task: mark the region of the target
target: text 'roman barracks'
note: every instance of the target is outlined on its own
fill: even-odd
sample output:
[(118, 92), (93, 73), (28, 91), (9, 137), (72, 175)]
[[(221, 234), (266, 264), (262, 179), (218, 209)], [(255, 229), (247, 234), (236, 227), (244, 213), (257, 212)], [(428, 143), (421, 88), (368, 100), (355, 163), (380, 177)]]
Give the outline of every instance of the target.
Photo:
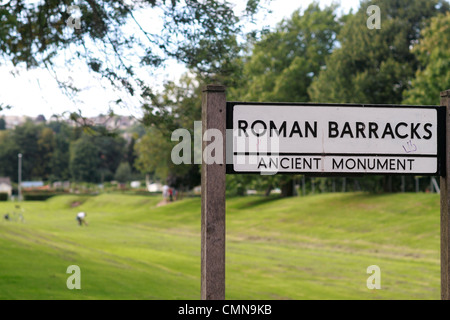
[[(432, 127), (433, 129), (433, 123), (409, 122), (397, 122), (382, 124), (374, 122), (345, 122), (341, 124), (334, 121), (329, 121), (326, 127), (328, 138), (333, 139), (343, 138), (362, 139), (421, 139), (430, 140), (433, 136)], [(284, 121), (280, 122), (257, 120), (250, 122), (243, 120), (238, 120), (238, 136), (242, 138), (243, 134), (247, 137), (251, 134), (257, 137), (268, 135), (270, 137), (295, 138), (318, 138), (318, 132), (322, 132), (324, 128), (319, 128), (317, 121), (309, 122), (311, 121), (296, 121), (290, 122)]]

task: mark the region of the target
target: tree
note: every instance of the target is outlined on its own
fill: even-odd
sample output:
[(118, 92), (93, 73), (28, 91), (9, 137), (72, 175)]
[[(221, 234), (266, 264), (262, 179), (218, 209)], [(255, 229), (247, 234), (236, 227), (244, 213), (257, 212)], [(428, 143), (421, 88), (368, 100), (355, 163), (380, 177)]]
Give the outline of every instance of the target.
[(126, 160), (128, 163), (130, 167), (132, 172), (136, 172), (136, 169), (134, 168), (134, 164), (136, 160), (137, 157), (135, 151), (135, 146), (138, 136), (137, 134), (133, 134), (129, 142), (126, 147)]
[(120, 183), (125, 183), (129, 181), (131, 177), (131, 168), (128, 162), (122, 162), (118, 167), (115, 173), (114, 178)]
[(135, 150), (137, 155), (137, 159), (135, 164), (137, 169), (146, 174), (153, 173), (162, 181), (166, 182), (167, 179), (171, 170), (175, 170), (176, 168), (171, 159), (171, 151), (174, 145), (156, 128), (149, 128), (147, 134), (142, 137), (135, 145)]
[[(155, 125), (164, 132), (162, 139), (170, 139), (170, 135), (173, 130), (179, 128), (182, 117), (175, 119), (180, 113), (168, 111), (177, 104), (161, 105), (161, 95), (154, 92), (144, 76), (163, 65), (168, 58), (174, 58), (183, 63), (203, 81), (225, 83), (233, 77), (229, 76), (239, 71), (240, 65), (235, 63), (241, 52), (242, 45), (237, 40), (244, 35), (243, 23), (252, 20), (255, 13), (261, 9), (260, 0), (248, 0), (244, 11), (240, 15), (236, 14), (232, 4), (226, 1), (208, 0), (204, 1), (190, 0), (181, 1), (177, 0), (158, 2), (154, 0), (137, 1), (81, 1), (76, 3), (79, 19), (69, 11), (70, 1), (46, 1), (42, 3), (31, 4), (19, 0), (8, 2), (0, 8), (2, 23), (0, 30), (0, 55), (14, 65), (24, 64), (28, 68), (44, 67), (49, 70), (67, 93), (76, 93), (79, 89), (68, 79), (59, 79), (54, 69), (57, 59), (66, 58), (65, 66), (69, 66), (78, 61), (83, 61), (89, 70), (108, 80), (114, 86), (122, 91), (139, 99), (146, 114), (144, 123), (149, 126)], [(102, 175), (106, 177), (115, 171), (123, 157), (111, 158), (105, 148), (100, 147)], [(141, 23), (138, 13), (144, 13), (155, 21), (162, 20), (162, 30), (155, 30), (153, 23), (149, 29)], [(200, 109), (197, 104), (186, 117), (191, 126)], [(77, 156), (72, 153), (70, 161), (72, 165), (71, 171), (79, 179), (81, 175), (74, 160)], [(70, 118), (88, 127), (81, 114), (72, 113)], [(188, 107), (188, 98), (183, 98), (182, 111), (188, 111), (197, 96)], [(194, 175), (198, 172), (198, 168), (183, 168), (181, 171)], [(123, 26), (133, 26), (138, 31), (131, 34)], [(176, 169), (171, 174), (181, 181), (180, 170)], [(140, 165), (144, 172), (153, 166)], [(84, 147), (84, 143), (78, 142), (75, 147)], [(116, 103), (120, 104), (123, 100), (117, 99)], [(195, 89), (200, 92), (200, 86)]]
[(52, 170), (51, 164), (53, 157), (53, 153), (55, 149), (56, 143), (55, 139), (55, 135), (52, 129), (47, 127), (43, 127), (39, 135), (37, 143), (38, 145), (38, 152), (39, 156), (36, 160), (35, 164), (36, 168), (34, 175), (40, 177), (44, 180), (48, 180), (51, 174)]
[(30, 121), (26, 121), (28, 122), (9, 130), (2, 131), (2, 136), (0, 140), (0, 175), (5, 176), (9, 176), (13, 181), (17, 181), (18, 163), (17, 165), (19, 152), (23, 155), (22, 162), (22, 176), (23, 180), (41, 179), (46, 181), (51, 173), (51, 167), (50, 162), (55, 145), (53, 131), (43, 125), (37, 125)]
[[(410, 83), (420, 63), (410, 49), (419, 40), (420, 32), (433, 16), (449, 10), (449, 4), (443, 0), (398, 0), (396, 1), (362, 1), (358, 12), (345, 18), (345, 23), (338, 37), (340, 45), (326, 60), (326, 66), (314, 80), (309, 90), (313, 101), (321, 103), (350, 103), (373, 104), (400, 104), (403, 100), (403, 93), (410, 87)], [(379, 5), (381, 12), (381, 29), (367, 29), (367, 8), (371, 5)], [(383, 186), (385, 191), (394, 190), (392, 185), (397, 183), (396, 178), (377, 177), (365, 178), (375, 181)]]
[(0, 121), (0, 131), (2, 130), (6, 130), (6, 122), (3, 116), (2, 118), (1, 116)]
[[(147, 134), (137, 141), (135, 147), (136, 156), (135, 167), (139, 169), (142, 173), (153, 173), (162, 181), (169, 183), (173, 186), (181, 189), (194, 187), (200, 183), (200, 167), (196, 164), (182, 164), (176, 165), (172, 162), (171, 155), (171, 150), (177, 143), (171, 141), (172, 133), (176, 130), (181, 128), (187, 130), (191, 137), (190, 145), (192, 150), (194, 150), (194, 121), (201, 121), (201, 92), (204, 81), (199, 75), (191, 74), (184, 74), (178, 82), (169, 82), (164, 85), (164, 89), (160, 94), (152, 96), (152, 103), (144, 105), (145, 113), (143, 119), (143, 123), (149, 128)], [(193, 159), (192, 152), (189, 158)]]
[(413, 52), (421, 64), (421, 68), (416, 73), (416, 77), (412, 80), (411, 89), (405, 92), (404, 97), (404, 103), (408, 104), (431, 105), (438, 105), (440, 102), (439, 97), (439, 93), (450, 88), (450, 39), (448, 35), (450, 34), (450, 14), (448, 11), (446, 15), (440, 15), (433, 18), (429, 27), (423, 30), (421, 34), (422, 36), (418, 44), (414, 47)]
[[(409, 48), (419, 39), (420, 31), (428, 20), (437, 14), (448, 10), (448, 3), (442, 0), (399, 0), (397, 1), (362, 1), (359, 12), (346, 18), (346, 22), (338, 36), (339, 46), (326, 61), (326, 67), (314, 81), (309, 90), (311, 96), (315, 102), (391, 104), (402, 103), (404, 90), (409, 87), (409, 81), (413, 78), (419, 62)], [(367, 28), (367, 9), (371, 4), (380, 6), (381, 12), (381, 30), (371, 30)]]
[[(39, 179), (44, 179), (49, 173), (45, 161), (46, 156), (44, 152), (43, 148), (51, 149), (51, 141), (50, 145), (44, 146), (46, 144), (45, 139), (40, 141), (42, 137), (42, 131), (45, 127), (41, 125), (35, 125), (32, 121), (28, 120), (22, 125), (18, 126), (13, 130), (11, 139), (17, 147), (18, 152), (22, 153), (23, 157), (22, 166), (22, 176), (24, 180), (31, 180), (32, 178)], [(14, 155), (9, 156), (13, 159)], [(17, 162), (17, 153), (15, 156)]]
[[(18, 154), (20, 153), (20, 149), (13, 139), (14, 135), (12, 130), (8, 130), (6, 131), (1, 131), (0, 134), (0, 176), (5, 176), (10, 177), (12, 181), (17, 182), (18, 180), (17, 176), (18, 162)], [(27, 163), (25, 161), (24, 165)]]
[(115, 132), (107, 132), (106, 128), (98, 127), (96, 132), (91, 132), (93, 142), (97, 147), (99, 152), (100, 162), (99, 169), (101, 177), (101, 182), (110, 180), (114, 179), (114, 174), (122, 161), (126, 160), (126, 152), (125, 154), (126, 146), (126, 141), (120, 136)]
[[(103, 0), (97, 1), (87, 0), (77, 2), (74, 8), (72, 1), (45, 1), (32, 3), (22, 0), (5, 2), (0, 8), (2, 23), (0, 29), (0, 55), (14, 65), (24, 64), (28, 68), (44, 67), (51, 71), (63, 88), (76, 92), (78, 89), (71, 82), (58, 79), (54, 66), (56, 59), (66, 58), (65, 66), (73, 65), (75, 61), (83, 61), (91, 71), (110, 81), (112, 85), (134, 96), (145, 98), (152, 94), (151, 88), (139, 71), (146, 67), (148, 72), (162, 65), (169, 58), (175, 58), (206, 78), (217, 79), (233, 72), (233, 59), (239, 54), (238, 37), (243, 34), (243, 21), (249, 21), (260, 8), (260, 0), (248, 0), (245, 11), (238, 16), (233, 9), (233, 5), (226, 1), (208, 0), (203, 1), (191, 0), (158, 1), (154, 0), (136, 1)], [(155, 30), (155, 24), (143, 25), (137, 13), (143, 12), (147, 15), (146, 20), (160, 21), (162, 25), (161, 30)], [(130, 33), (124, 26), (135, 29)], [(68, 54), (61, 55), (66, 49)]]
[(54, 133), (55, 141), (55, 145), (54, 150), (52, 156), (50, 160), (51, 174), (50, 179), (54, 181), (61, 180), (70, 180), (70, 172), (69, 168), (70, 156), (70, 145), (74, 137), (74, 130), (67, 123), (59, 121), (53, 121), (48, 124), (48, 127), (52, 129)]
[[(311, 101), (308, 90), (314, 78), (324, 66), (326, 58), (330, 55), (335, 45), (336, 37), (340, 27), (336, 17), (336, 6), (325, 7), (322, 11), (318, 3), (312, 3), (302, 14), (300, 10), (295, 11), (290, 18), (282, 21), (273, 32), (266, 32), (260, 41), (255, 42), (253, 49), (249, 56), (245, 58), (241, 82), (238, 87), (230, 89), (230, 99), (240, 101), (289, 102), (307, 102)], [(281, 188), (283, 197), (294, 196), (293, 176), (277, 176), (260, 179), (254, 177), (252, 181), (258, 181), (261, 188), (265, 188), (267, 196), (277, 186)], [(234, 185), (242, 187), (249, 184), (250, 177), (246, 176), (241, 176), (231, 179)]]
[(304, 102), (311, 101), (307, 90), (314, 78), (325, 64), (325, 59), (331, 52), (335, 44), (336, 37), (339, 27), (335, 12), (337, 6), (329, 6), (322, 10), (318, 3), (313, 3), (302, 13), (298, 10), (294, 12), (290, 18), (279, 23), (275, 31), (265, 33), (260, 41), (256, 42), (250, 56), (246, 60), (243, 70), (242, 87), (230, 91), (232, 96), (243, 101)]
[(99, 148), (93, 142), (93, 137), (84, 134), (82, 137), (71, 144), (70, 151), (70, 161), (69, 166), (72, 179), (77, 182), (93, 182), (95, 183), (100, 182), (100, 176), (99, 169), (101, 162)]
[(164, 89), (158, 94), (153, 95), (150, 101), (143, 105), (144, 114), (143, 118), (143, 122), (146, 127), (154, 127), (170, 140), (170, 136), (174, 130), (181, 128), (189, 130), (193, 134), (194, 121), (201, 121), (201, 106), (202, 88), (206, 81), (197, 74), (187, 73), (182, 76), (177, 82), (170, 81), (164, 84)]

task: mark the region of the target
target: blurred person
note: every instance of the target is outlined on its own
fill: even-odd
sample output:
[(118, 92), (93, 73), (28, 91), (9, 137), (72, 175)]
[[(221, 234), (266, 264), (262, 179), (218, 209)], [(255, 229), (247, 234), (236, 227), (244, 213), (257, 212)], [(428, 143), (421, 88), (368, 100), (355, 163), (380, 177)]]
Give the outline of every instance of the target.
[(165, 185), (162, 188), (162, 194), (165, 201), (168, 198), (169, 194), (169, 188), (170, 190), (169, 186)]
[(170, 187), (168, 192), (169, 194), (169, 201), (172, 202), (173, 200), (173, 189), (171, 188)]
[(88, 224), (85, 219), (87, 215), (85, 212), (79, 212), (77, 215), (76, 219), (77, 219), (79, 226), (82, 226), (84, 223), (87, 227)]

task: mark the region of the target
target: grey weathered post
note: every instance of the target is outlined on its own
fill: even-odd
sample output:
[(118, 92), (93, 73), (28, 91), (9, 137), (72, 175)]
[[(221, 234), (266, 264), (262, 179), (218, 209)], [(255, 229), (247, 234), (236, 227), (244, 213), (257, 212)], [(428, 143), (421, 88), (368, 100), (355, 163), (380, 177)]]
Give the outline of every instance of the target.
[(226, 172), (225, 154), (226, 138), (226, 94), (224, 86), (214, 85), (208, 85), (203, 89), (202, 104), (202, 118), (203, 136), (202, 151), (209, 144), (204, 138), (205, 131), (211, 129), (216, 129), (221, 132), (223, 141), (222, 150), (223, 156), (222, 163), (206, 164), (205, 153), (202, 153), (202, 169), (201, 173), (202, 181), (201, 190), (202, 194), (201, 221), (201, 296), (202, 300), (225, 300), (225, 192), (226, 184), (225, 180)]
[(446, 143), (444, 151), (445, 153), (445, 171), (445, 176), (441, 176), (440, 182), (441, 216), (441, 300), (450, 300), (450, 210), (450, 164), (449, 160), (450, 144), (450, 90), (441, 92), (441, 106), (446, 107), (445, 119), (446, 125)]

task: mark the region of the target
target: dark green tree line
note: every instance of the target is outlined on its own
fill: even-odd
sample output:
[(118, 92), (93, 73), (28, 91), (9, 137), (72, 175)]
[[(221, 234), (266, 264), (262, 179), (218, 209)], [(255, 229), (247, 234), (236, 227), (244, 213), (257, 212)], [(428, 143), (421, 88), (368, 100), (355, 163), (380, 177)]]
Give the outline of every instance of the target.
[(7, 176), (17, 183), (18, 177), (18, 154), (22, 153), (22, 180), (60, 181), (67, 180), (82, 182), (100, 182), (113, 180), (120, 163), (129, 160), (125, 151), (129, 146), (125, 139), (118, 134), (113, 135), (104, 133), (105, 128), (97, 128), (97, 132), (87, 132), (81, 127), (74, 127), (62, 122), (53, 122), (37, 124), (29, 121), (10, 130), (0, 131), (0, 176)]

